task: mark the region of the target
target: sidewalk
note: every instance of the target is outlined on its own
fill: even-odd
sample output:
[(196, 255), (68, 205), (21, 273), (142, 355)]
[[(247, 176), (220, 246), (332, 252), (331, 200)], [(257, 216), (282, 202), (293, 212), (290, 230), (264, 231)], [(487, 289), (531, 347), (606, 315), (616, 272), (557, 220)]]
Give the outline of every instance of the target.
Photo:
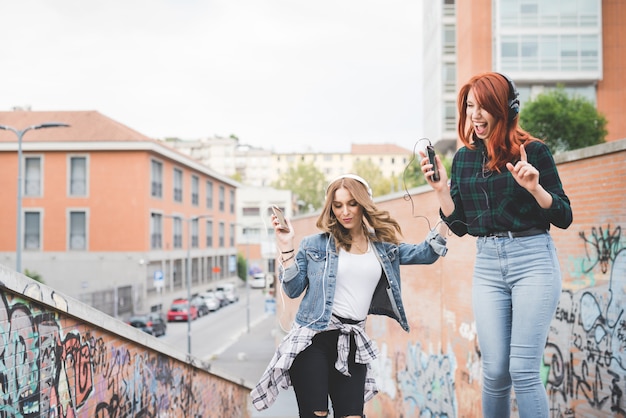
[[(275, 314), (266, 314), (251, 325), (249, 333), (244, 332), (235, 342), (212, 360), (211, 364), (233, 376), (237, 376), (254, 385), (260, 378), (273, 355), (277, 344), (284, 334), (278, 325)], [(298, 418), (298, 410), (295, 395), (291, 387), (286, 391), (281, 390), (274, 404), (269, 408), (259, 412), (253, 406), (250, 400), (248, 406), (251, 418)]]

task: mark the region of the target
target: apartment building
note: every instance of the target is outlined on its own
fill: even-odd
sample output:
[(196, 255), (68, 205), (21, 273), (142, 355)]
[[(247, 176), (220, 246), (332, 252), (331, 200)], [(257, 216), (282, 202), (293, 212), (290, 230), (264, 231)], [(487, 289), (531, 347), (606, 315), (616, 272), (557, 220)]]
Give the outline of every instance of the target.
[(476, 0), (470, 1), (440, 0), (432, 2), (424, 2), (424, 56), (425, 66), (424, 91), (426, 132), (439, 132), (436, 136), (443, 140), (456, 139), (456, 92), (472, 75), (487, 71), (497, 71), (505, 73), (514, 80), (519, 91), (522, 110), (524, 102), (542, 92), (562, 84), (569, 93), (583, 96), (596, 104), (598, 110), (608, 118), (608, 141), (626, 138), (626, 119), (621, 116), (626, 104), (626, 88), (623, 75), (626, 68), (626, 30), (623, 23), (626, 18), (626, 3), (620, 0), (582, 0), (564, 1), (542, 0)]
[(203, 138), (196, 140), (173, 140), (168, 142), (182, 152), (202, 162), (216, 171), (230, 177), (238, 179), (241, 183), (253, 186), (264, 187), (271, 186), (268, 182), (271, 177), (271, 151), (241, 143), (237, 137), (217, 137)]
[(114, 316), (122, 317), (131, 313), (155, 310), (175, 297), (185, 297), (188, 290), (205, 290), (213, 282), (236, 275), (235, 205), (238, 183), (222, 175), (162, 142), (153, 140), (95, 111), (58, 111), (54, 112), (14, 111), (0, 113), (0, 125), (21, 130), (48, 122), (61, 122), (70, 126), (47, 129), (33, 129), (23, 132), (20, 180), (22, 195), (21, 214), (17, 217), (18, 158), (19, 136), (8, 130), (0, 130), (0, 203), (0, 262), (12, 268), (16, 266), (16, 223), (20, 223), (22, 269), (38, 273), (46, 284)]
[(350, 153), (331, 153), (317, 152), (295, 153), (273, 153), (271, 182), (278, 180), (280, 176), (299, 164), (312, 164), (325, 175), (328, 181), (342, 174), (353, 172), (355, 164), (361, 162), (372, 163), (380, 169), (383, 178), (396, 178), (402, 175), (404, 169), (413, 157), (413, 151), (393, 144), (352, 144)]

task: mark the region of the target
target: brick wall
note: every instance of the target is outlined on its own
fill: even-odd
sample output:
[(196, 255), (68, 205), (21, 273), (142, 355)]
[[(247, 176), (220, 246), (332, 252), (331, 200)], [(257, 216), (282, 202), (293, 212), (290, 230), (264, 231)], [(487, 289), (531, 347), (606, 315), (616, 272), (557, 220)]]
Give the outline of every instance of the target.
[(0, 265), (0, 334), (4, 342), (0, 362), (0, 378), (2, 393), (0, 400), (0, 417), (202, 417), (249, 417), (247, 410), (249, 388), (206, 370), (206, 366), (184, 356), (158, 340), (74, 300), (69, 299), (45, 286), (31, 280)]
[[(562, 154), (556, 158), (565, 190), (572, 202), (574, 222), (566, 231), (552, 228), (563, 276), (563, 288), (557, 312), (553, 320), (544, 356), (543, 377), (549, 396), (552, 417), (623, 417), (626, 413), (626, 278), (626, 238), (622, 236), (622, 228), (626, 227), (626, 139)], [(384, 317), (368, 316), (368, 332), (376, 341), (381, 355), (375, 366), (381, 393), (366, 405), (367, 417), (403, 417), (436, 416), (481, 418), (481, 362), (471, 305), (471, 277), (475, 252), (475, 238), (450, 236), (448, 256), (429, 266), (404, 266), (402, 272), (403, 298), (412, 331), (406, 333), (394, 322)], [(406, 242), (420, 242), (438, 220), (438, 204), (433, 192), (428, 186), (411, 190), (411, 200), (402, 193), (377, 200), (379, 206), (390, 211), (401, 224)], [(298, 302), (278, 299), (279, 320), (284, 329), (289, 326)], [(315, 217), (300, 217), (292, 222), (299, 237), (315, 232)]]

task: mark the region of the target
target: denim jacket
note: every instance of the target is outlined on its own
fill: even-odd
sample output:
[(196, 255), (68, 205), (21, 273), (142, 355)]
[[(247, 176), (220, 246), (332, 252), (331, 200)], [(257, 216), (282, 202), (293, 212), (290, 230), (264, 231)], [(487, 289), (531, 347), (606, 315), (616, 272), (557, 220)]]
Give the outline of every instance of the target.
[[(295, 298), (305, 292), (295, 318), (297, 324), (319, 331), (325, 330), (330, 322), (336, 285), (336, 278), (338, 263), (338, 253), (335, 247), (335, 241), (326, 232), (305, 237), (301, 242), (294, 264), (281, 271), (279, 276), (286, 294), (291, 298)], [(396, 244), (372, 241), (375, 253), (382, 267), (382, 275), (371, 299), (369, 314), (385, 315), (395, 319), (406, 332), (410, 330), (401, 298), (400, 265), (409, 264), (431, 264), (447, 252), (446, 239), (431, 231), (424, 242), (417, 244)]]

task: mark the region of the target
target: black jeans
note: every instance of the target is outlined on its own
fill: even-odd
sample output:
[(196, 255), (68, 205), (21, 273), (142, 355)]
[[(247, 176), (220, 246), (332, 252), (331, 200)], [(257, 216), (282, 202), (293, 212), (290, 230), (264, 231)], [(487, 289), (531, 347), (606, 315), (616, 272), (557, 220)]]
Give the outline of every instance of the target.
[(364, 402), (364, 388), (367, 369), (367, 365), (355, 363), (356, 343), (351, 335), (350, 351), (348, 360), (350, 376), (345, 376), (336, 370), (334, 365), (337, 358), (337, 342), (341, 331), (335, 330), (321, 332), (313, 337), (312, 344), (296, 356), (289, 372), (299, 408), (300, 418), (319, 418), (313, 412), (320, 411), (328, 411), (328, 397), (330, 396), (335, 418), (353, 415), (363, 416)]

